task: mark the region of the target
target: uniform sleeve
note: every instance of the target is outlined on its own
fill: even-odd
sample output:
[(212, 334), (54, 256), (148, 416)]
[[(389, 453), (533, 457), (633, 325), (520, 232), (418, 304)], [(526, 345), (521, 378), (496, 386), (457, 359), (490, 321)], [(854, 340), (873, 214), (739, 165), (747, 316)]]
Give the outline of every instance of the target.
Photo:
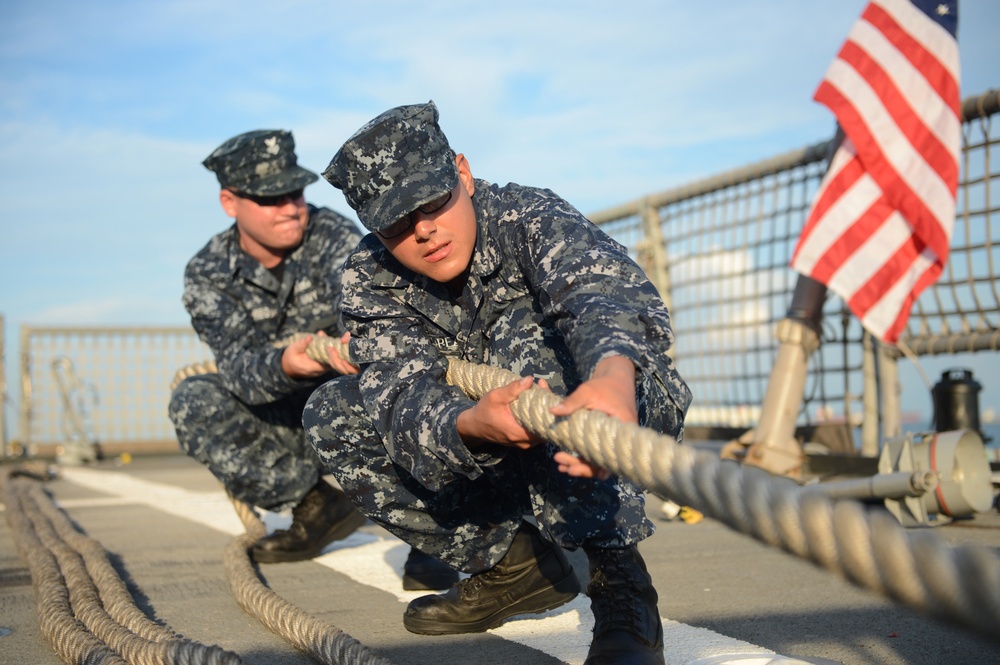
[(227, 245), (230, 240), (218, 237), (193, 259), (186, 269), (183, 301), (198, 335), (213, 350), (223, 384), (246, 404), (268, 403), (317, 385), (318, 379), (292, 379), (281, 368), (282, 349), (274, 348), (274, 343), (294, 333), (312, 333), (321, 329), (334, 336), (344, 331), (340, 313), (342, 265), (362, 236), (350, 220), (329, 209), (309, 206), (309, 227), (302, 246), (286, 259), (302, 284), (313, 284), (322, 288), (299, 293), (297, 284), (295, 298), (286, 305), (277, 305), (274, 299), (261, 298), (258, 288), (231, 275)]
[(623, 247), (594, 225), (570, 205), (549, 192), (525, 204), (521, 217), (520, 233), (506, 236), (515, 243), (506, 250), (516, 257), (532, 291), (538, 293), (544, 312), (563, 333), (581, 377), (589, 377), (598, 363), (604, 358), (617, 355), (627, 357), (640, 369), (658, 366), (673, 342), (669, 314), (654, 287)]
[(447, 384), (446, 375), (448, 360), (435, 343), (436, 334), (420, 315), (403, 304), (391, 289), (372, 286), (373, 276), (366, 268), (372, 264), (363, 255), (350, 259), (344, 274), (344, 318), (352, 332), (351, 356), (364, 368), (360, 383), (362, 395), (374, 426), (381, 437), (391, 459), (427, 488), (436, 491), (458, 476), (475, 478), (482, 474), (482, 465), (494, 463), (503, 456), (490, 450), (473, 455), (458, 435), (457, 424), (458, 414), (475, 404), (457, 388)]
[(310, 386), (312, 382), (295, 380), (287, 376), (281, 366), (281, 350), (273, 348), (269, 340), (256, 329), (248, 311), (232, 293), (216, 284), (206, 275), (199, 272), (195, 261), (186, 270), (183, 302), (191, 317), (192, 324), (200, 339), (212, 349), (224, 386), (246, 404), (259, 404), (271, 402)]

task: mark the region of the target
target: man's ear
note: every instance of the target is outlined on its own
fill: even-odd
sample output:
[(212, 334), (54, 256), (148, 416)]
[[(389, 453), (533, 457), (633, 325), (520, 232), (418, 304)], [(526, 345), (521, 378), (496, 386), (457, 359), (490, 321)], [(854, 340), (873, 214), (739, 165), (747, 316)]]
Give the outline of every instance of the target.
[(467, 158), (462, 153), (458, 153), (455, 159), (460, 181), (471, 198), (474, 194), (475, 188), (474, 183), (474, 179), (471, 172)]
[(220, 204), (227, 215), (232, 218), (236, 218), (237, 214), (237, 209), (236, 195), (232, 192), (222, 188), (219, 195)]

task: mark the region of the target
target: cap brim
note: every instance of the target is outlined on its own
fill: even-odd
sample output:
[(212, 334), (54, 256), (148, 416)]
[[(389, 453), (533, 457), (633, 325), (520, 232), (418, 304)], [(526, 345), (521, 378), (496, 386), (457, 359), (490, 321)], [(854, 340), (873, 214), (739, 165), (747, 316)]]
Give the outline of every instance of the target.
[(240, 188), (239, 192), (259, 196), (274, 196), (302, 189), (318, 180), (320, 176), (304, 168), (295, 165), (294, 167), (273, 175), (262, 178), (253, 183), (252, 187)]

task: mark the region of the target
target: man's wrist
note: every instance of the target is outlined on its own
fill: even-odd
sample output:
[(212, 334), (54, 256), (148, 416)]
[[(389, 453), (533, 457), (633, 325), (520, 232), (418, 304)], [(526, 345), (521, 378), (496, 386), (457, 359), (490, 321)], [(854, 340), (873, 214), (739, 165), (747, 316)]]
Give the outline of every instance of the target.
[(482, 438), (474, 433), (475, 425), (475, 416), (473, 412), (475, 405), (460, 412), (456, 419), (456, 429), (462, 441), (470, 450), (482, 446), (486, 441)]

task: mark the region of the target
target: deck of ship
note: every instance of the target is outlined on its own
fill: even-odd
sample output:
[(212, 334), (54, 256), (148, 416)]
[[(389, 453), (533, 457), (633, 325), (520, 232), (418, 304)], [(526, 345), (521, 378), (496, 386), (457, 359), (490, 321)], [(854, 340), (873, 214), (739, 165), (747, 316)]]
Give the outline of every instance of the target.
[[(641, 546), (659, 592), (667, 663), (708, 665), (792, 662), (863, 664), (869, 665), (1000, 663), (1000, 641), (989, 641), (967, 630), (915, 614), (812, 565), (706, 519), (696, 524), (657, 520), (658, 532)], [(182, 456), (139, 457), (126, 464), (116, 459), (78, 467), (63, 467), (57, 479), (46, 482), (46, 489), (81, 530), (101, 543), (145, 614), (189, 639), (235, 651), (245, 663), (287, 665), (313, 662), (240, 609), (229, 589), (222, 563), (224, 546), (244, 530), (218, 484), (204, 468)], [(269, 587), (298, 607), (335, 625), (389, 661), (402, 665), (453, 663), (583, 663), (592, 621), (585, 596), (541, 617), (518, 618), (489, 633), (462, 636), (428, 637), (409, 634), (400, 623), (405, 603), (419, 594), (403, 591), (398, 581), (407, 547), (371, 523), (312, 562), (262, 566), (259, 571)], [(0, 526), (0, 663), (51, 665), (61, 662), (40, 632), (30, 575), (6, 520)], [(990, 512), (934, 529), (949, 543), (976, 543), (1000, 553), (1000, 513)], [(581, 553), (569, 554), (579, 574), (587, 569)], [(650, 515), (658, 514), (659, 499), (650, 498)], [(282, 516), (269, 516), (268, 525), (281, 526)]]

